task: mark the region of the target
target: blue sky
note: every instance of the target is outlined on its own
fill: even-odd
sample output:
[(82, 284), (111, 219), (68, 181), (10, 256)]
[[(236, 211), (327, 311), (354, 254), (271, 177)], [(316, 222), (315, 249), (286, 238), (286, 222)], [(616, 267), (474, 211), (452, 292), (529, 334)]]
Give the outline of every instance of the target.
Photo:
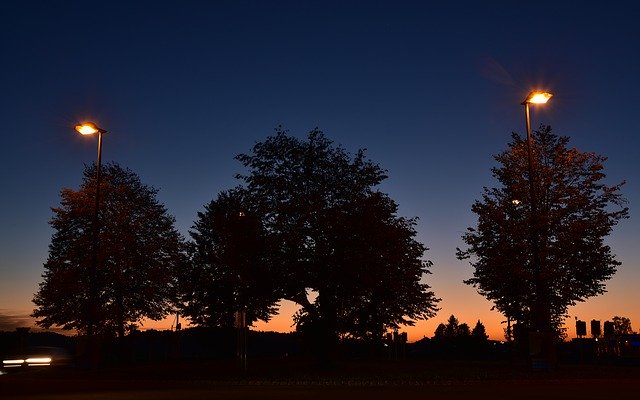
[(217, 1), (57, 2), (9, 0), (0, 4), (0, 44), (2, 52), (0, 114), (2, 122), (0, 224), (0, 322), (19, 319), (30, 312), (52, 231), (47, 224), (62, 187), (78, 187), (84, 164), (95, 162), (96, 140), (75, 135), (73, 124), (90, 119), (109, 131), (104, 138), (103, 161), (115, 161), (139, 174), (144, 182), (160, 189), (159, 198), (177, 219), (177, 227), (185, 236), (198, 211), (220, 191), (235, 185), (234, 174), (243, 170), (232, 157), (248, 150), (280, 124), (299, 137), (316, 127), (350, 151), (366, 147), (368, 156), (390, 172), (383, 188), (399, 203), (402, 216), (419, 216), (419, 238), (431, 249), (426, 256), (436, 263), (427, 279), (443, 302), (441, 314), (412, 331), (413, 338), (432, 335), (436, 325), (453, 313), (471, 325), (478, 318), (498, 331), (501, 318), (483, 298), (461, 282), (472, 274), (469, 265), (454, 258), (463, 231), (475, 223), (470, 207), (484, 186), (494, 185), (490, 173), (494, 155), (504, 149), (512, 131), (524, 132), (522, 101), (531, 89), (544, 88), (557, 94), (547, 106), (532, 109), (532, 125), (549, 124), (556, 133), (570, 136), (573, 147), (609, 156), (606, 168), (610, 183), (627, 180), (624, 190), (631, 210), (631, 219), (622, 222), (608, 241), (623, 264), (609, 285), (611, 292), (569, 311), (583, 319), (607, 319), (618, 314), (640, 324), (634, 293), (640, 282), (640, 231), (635, 218), (640, 189), (636, 150), (640, 144), (636, 113), (640, 108), (640, 30), (637, 26), (640, 6), (628, 0), (589, 5), (579, 1), (519, 3), (509, 1), (469, 2), (357, 1)]

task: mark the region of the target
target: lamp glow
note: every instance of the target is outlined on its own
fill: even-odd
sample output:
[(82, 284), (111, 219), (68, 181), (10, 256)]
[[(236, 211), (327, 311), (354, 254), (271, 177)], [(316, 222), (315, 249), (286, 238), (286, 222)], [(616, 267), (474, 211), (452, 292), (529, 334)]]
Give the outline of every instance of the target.
[(525, 103), (538, 104), (544, 104), (548, 102), (551, 97), (553, 97), (553, 94), (549, 92), (537, 91), (532, 91), (527, 97), (523, 104)]
[(81, 134), (84, 135), (91, 135), (97, 133), (105, 133), (106, 131), (100, 128), (95, 124), (91, 122), (86, 122), (75, 126), (75, 130)]

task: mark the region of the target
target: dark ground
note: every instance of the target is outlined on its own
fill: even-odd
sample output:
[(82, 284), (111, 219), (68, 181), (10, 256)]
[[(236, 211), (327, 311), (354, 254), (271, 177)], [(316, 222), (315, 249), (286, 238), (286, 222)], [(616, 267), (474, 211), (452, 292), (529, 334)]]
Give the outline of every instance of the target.
[(525, 364), (508, 362), (423, 360), (385, 361), (343, 361), (330, 368), (319, 368), (300, 359), (249, 359), (248, 371), (245, 375), (230, 361), (187, 361), (83, 368), (74, 366), (48, 367), (0, 376), (0, 399), (180, 399), (332, 399), (489, 399), (588, 399), (640, 398), (640, 367), (605, 364), (563, 364), (551, 371), (530, 371)]

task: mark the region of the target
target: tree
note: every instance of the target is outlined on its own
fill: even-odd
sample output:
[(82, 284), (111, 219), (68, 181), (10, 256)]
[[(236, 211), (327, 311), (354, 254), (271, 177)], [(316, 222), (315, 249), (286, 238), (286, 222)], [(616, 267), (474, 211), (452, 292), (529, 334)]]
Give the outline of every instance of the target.
[(445, 326), (445, 337), (450, 338), (454, 338), (458, 337), (460, 332), (459, 325), (460, 325), (458, 319), (452, 314), (449, 318), (446, 325)]
[(190, 231), (190, 235), (193, 240), (188, 244), (190, 263), (189, 268), (181, 275), (182, 313), (196, 325), (229, 327), (234, 325), (236, 311), (246, 310), (249, 325), (258, 319), (267, 320), (277, 311), (276, 304), (279, 299), (279, 293), (274, 281), (278, 277), (271, 272), (265, 256), (266, 240), (260, 221), (242, 205), (242, 190), (231, 190), (219, 193), (218, 198), (205, 205), (203, 212), (198, 212), (198, 218)]
[(458, 330), (457, 335), (459, 337), (466, 338), (470, 337), (471, 333), (469, 325), (465, 323), (462, 323), (458, 326)]
[[(52, 209), (54, 215), (50, 223), (54, 230), (49, 248), (48, 258), (44, 265), (43, 279), (33, 300), (36, 306), (32, 316), (39, 318), (36, 323), (43, 327), (60, 326), (66, 330), (76, 330), (85, 334), (89, 321), (94, 324), (96, 333), (124, 336), (125, 331), (145, 318), (160, 320), (174, 308), (176, 271), (184, 264), (183, 240), (174, 227), (174, 219), (156, 199), (157, 190), (142, 183), (135, 173), (116, 164), (107, 164), (102, 176), (99, 223), (97, 267), (94, 274), (90, 273), (95, 193), (95, 166), (85, 167), (83, 181), (79, 190), (62, 189), (60, 206)], [(92, 305), (92, 292), (97, 296)]]
[(488, 338), (485, 327), (481, 322), (479, 319), (471, 332), (471, 336), (477, 341), (486, 341)]
[(434, 333), (434, 339), (438, 339), (441, 340), (445, 339), (446, 335), (447, 326), (443, 323), (439, 323)]
[[(482, 198), (473, 204), (472, 210), (478, 217), (477, 227), (468, 229), (462, 238), (468, 247), (464, 250), (458, 249), (457, 258), (469, 260), (474, 269), (473, 277), (464, 282), (478, 289), (479, 293), (495, 303), (495, 307), (510, 320), (529, 328), (534, 325), (532, 314), (535, 307), (548, 317), (550, 325), (561, 335), (561, 325), (569, 306), (606, 291), (605, 281), (611, 278), (620, 264), (603, 240), (620, 220), (628, 217), (628, 209), (620, 192), (624, 182), (611, 186), (603, 183), (605, 157), (596, 154), (568, 148), (569, 138), (554, 135), (549, 127), (542, 126), (532, 137), (532, 151), (534, 158), (534, 186), (538, 209), (537, 225), (532, 228), (530, 216), (531, 202), (528, 194), (527, 141), (514, 132), (508, 149), (494, 157), (500, 166), (492, 168), (492, 174), (501, 186), (485, 189)], [(534, 270), (532, 263), (532, 241), (531, 228), (536, 229), (539, 240), (539, 271)]]
[[(431, 263), (422, 259), (426, 248), (415, 239), (415, 220), (398, 217), (396, 202), (375, 188), (387, 177), (385, 171), (366, 158), (363, 149), (352, 155), (337, 147), (318, 130), (311, 131), (306, 140), (298, 139), (277, 128), (276, 134), (255, 145), (250, 153), (236, 156), (248, 170), (248, 175), (237, 175), (246, 185), (247, 205), (261, 220), (270, 243), (269, 263), (277, 267), (282, 296), (301, 305), (303, 310), (295, 317), (299, 327), (320, 334), (327, 343), (340, 334), (381, 339), (384, 330), (434, 316), (438, 300), (422, 280)], [(318, 293), (313, 302), (307, 297), (311, 291)]]
[(630, 319), (625, 317), (614, 316), (612, 320), (613, 323), (614, 333), (616, 335), (632, 334), (633, 332)]
[(460, 323), (457, 318), (453, 314), (448, 319), (446, 324), (439, 324), (434, 333), (434, 338), (442, 340), (455, 340), (462, 339), (470, 337), (471, 333), (469, 326), (465, 323)]

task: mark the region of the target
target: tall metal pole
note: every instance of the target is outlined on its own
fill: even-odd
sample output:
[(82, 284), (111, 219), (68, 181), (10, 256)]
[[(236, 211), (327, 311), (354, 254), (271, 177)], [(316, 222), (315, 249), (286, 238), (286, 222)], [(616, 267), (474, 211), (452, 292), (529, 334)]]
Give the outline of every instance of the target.
[(542, 277), (542, 262), (540, 252), (540, 240), (538, 214), (538, 203), (536, 195), (535, 173), (529, 107), (530, 103), (543, 104), (554, 95), (547, 92), (532, 92), (522, 104), (525, 108), (525, 115), (527, 135), (528, 169), (530, 203), (530, 227), (532, 262), (535, 295), (531, 313), (533, 328), (529, 336), (529, 351), (531, 359), (531, 367), (535, 370), (548, 370), (553, 368), (556, 360), (551, 318), (550, 300), (547, 295)]
[[(96, 171), (95, 188), (95, 202), (92, 226), (92, 260), (89, 269), (89, 274), (87, 308), (88, 314), (86, 318), (87, 324), (87, 335), (90, 341), (95, 332), (95, 327), (97, 319), (96, 315), (97, 305), (97, 270), (99, 247), (99, 221), (100, 199), (101, 164), (102, 142), (102, 135), (107, 131), (90, 122), (86, 122), (75, 126), (75, 130), (83, 135), (89, 135), (98, 134)], [(90, 348), (92, 343), (89, 343)]]
[(89, 279), (88, 284), (88, 291), (86, 323), (86, 353), (88, 365), (93, 367), (98, 361), (98, 344), (94, 336), (97, 322), (98, 288), (97, 280), (99, 245), (100, 219), (99, 221), (100, 203), (101, 159), (102, 147), (102, 135), (107, 131), (90, 122), (85, 122), (75, 126), (75, 130), (82, 135), (91, 135), (98, 134), (95, 187), (95, 201), (92, 225), (92, 258), (88, 273)]
[(525, 116), (527, 136), (528, 170), (528, 177), (530, 201), (530, 234), (532, 246), (532, 264), (534, 276), (535, 299), (534, 306), (532, 310), (532, 317), (535, 329), (540, 332), (544, 332), (548, 331), (550, 327), (546, 317), (546, 313), (543, 304), (544, 297), (542, 292), (543, 288), (541, 276), (541, 265), (539, 243), (538, 220), (538, 211), (535, 187), (535, 181), (531, 130), (529, 101), (523, 102), (525, 110)]
[(87, 329), (87, 336), (92, 337), (94, 334), (94, 330), (96, 322), (97, 302), (97, 269), (99, 246), (99, 228), (100, 192), (101, 168), (102, 136), (104, 131), (98, 128), (97, 160), (96, 167), (96, 180), (95, 201), (93, 221), (92, 254), (92, 261), (89, 273), (89, 311)]

